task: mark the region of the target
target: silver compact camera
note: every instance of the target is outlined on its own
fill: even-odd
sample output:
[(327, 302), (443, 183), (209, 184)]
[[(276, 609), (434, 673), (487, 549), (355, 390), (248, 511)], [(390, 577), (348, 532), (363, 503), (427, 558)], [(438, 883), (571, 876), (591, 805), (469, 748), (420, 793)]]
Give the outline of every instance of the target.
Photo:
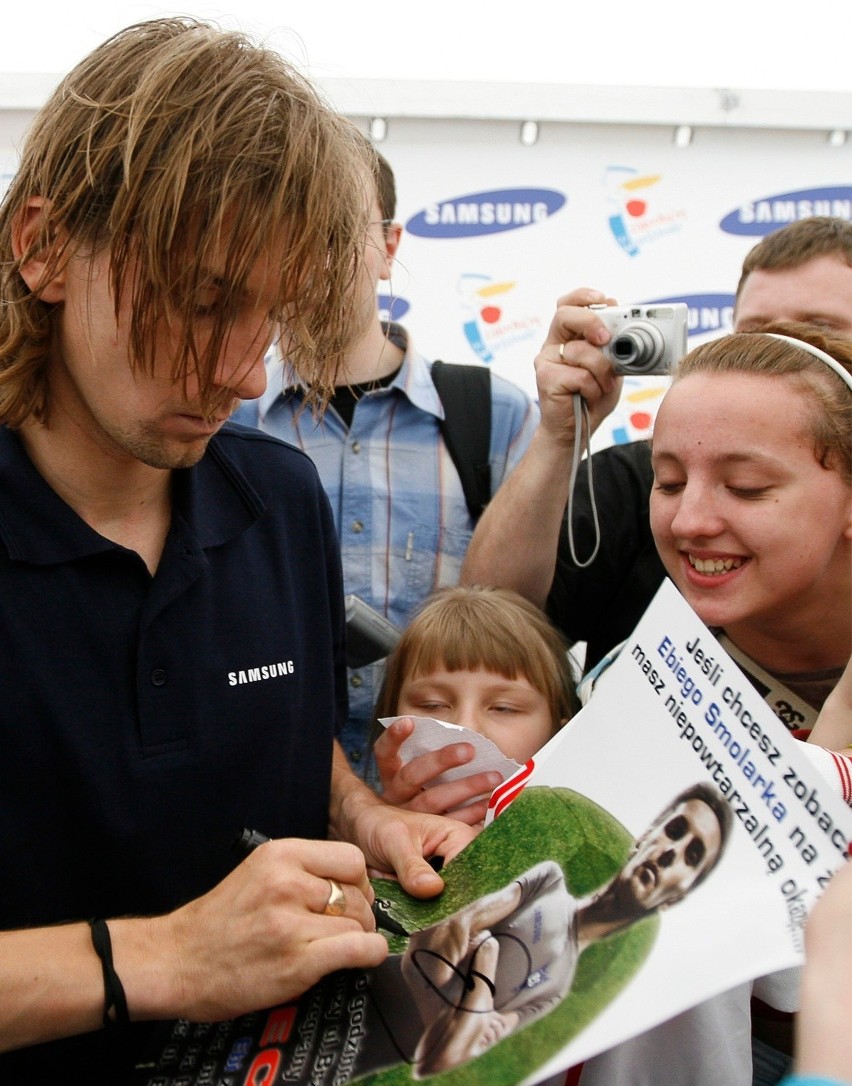
[(637, 376), (668, 374), (687, 349), (687, 324), (688, 306), (684, 303), (624, 306), (593, 306), (610, 331), (612, 338), (602, 351), (610, 360), (616, 373)]

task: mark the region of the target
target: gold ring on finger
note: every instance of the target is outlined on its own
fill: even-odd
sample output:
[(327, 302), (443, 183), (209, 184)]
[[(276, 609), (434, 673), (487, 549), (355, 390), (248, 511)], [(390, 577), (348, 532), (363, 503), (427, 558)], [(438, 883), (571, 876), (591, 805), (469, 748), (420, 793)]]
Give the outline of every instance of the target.
[(559, 346), (559, 356), (562, 361), (564, 361), (564, 348), (565, 344), (563, 341)]
[(330, 878), (326, 878), (330, 888), (329, 897), (323, 911), (324, 915), (333, 916), (343, 916), (346, 910), (346, 897), (342, 888), (338, 882)]

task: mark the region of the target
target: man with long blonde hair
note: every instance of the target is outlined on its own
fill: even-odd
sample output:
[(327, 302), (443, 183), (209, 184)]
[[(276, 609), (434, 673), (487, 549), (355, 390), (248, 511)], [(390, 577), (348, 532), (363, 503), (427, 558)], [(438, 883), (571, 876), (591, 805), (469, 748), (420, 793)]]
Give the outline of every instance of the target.
[[(342, 597), (338, 551), (329, 507), (308, 457), (267, 436), (226, 423), (238, 401), (264, 391), (263, 356), (280, 329), (319, 403), (333, 386), (343, 346), (357, 332), (345, 300), (358, 273), (367, 225), (363, 145), (302, 77), (274, 52), (192, 19), (162, 19), (126, 29), (95, 50), (65, 78), (35, 120), (0, 213), (0, 692), (3, 735), (0, 861), (0, 1080), (48, 1082), (56, 1075), (116, 1084), (134, 1058), (143, 1021), (178, 1016), (207, 1022), (290, 999), (335, 968), (376, 965), (388, 949), (373, 921), (366, 865), (397, 872), (408, 890), (425, 897), (443, 885), (423, 856), (450, 856), (469, 840), (468, 829), (445, 819), (394, 812), (353, 777), (334, 737), (345, 715)], [(245, 824), (273, 839), (240, 864), (232, 844)]]

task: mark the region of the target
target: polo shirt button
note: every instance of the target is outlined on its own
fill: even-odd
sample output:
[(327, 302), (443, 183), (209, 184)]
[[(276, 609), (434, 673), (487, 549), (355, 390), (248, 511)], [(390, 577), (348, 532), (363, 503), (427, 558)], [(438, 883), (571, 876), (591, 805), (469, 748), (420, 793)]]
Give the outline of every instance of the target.
[(349, 755), (351, 762), (356, 763), (356, 764), (360, 762), (362, 757), (362, 750), (352, 750)]
[(151, 681), (154, 686), (162, 686), (166, 684), (167, 678), (165, 669), (159, 668), (155, 668), (151, 673), (150, 677)]
[(352, 450), (354, 454), (359, 454), (361, 450), (361, 445), (359, 441), (354, 441), (352, 445)]
[(350, 682), (353, 687), (358, 688), (363, 685), (363, 677), (359, 674), (355, 674), (351, 676)]
[(364, 528), (363, 522), (359, 520), (355, 520), (352, 525), (352, 529), (354, 533), (359, 533), (363, 532)]

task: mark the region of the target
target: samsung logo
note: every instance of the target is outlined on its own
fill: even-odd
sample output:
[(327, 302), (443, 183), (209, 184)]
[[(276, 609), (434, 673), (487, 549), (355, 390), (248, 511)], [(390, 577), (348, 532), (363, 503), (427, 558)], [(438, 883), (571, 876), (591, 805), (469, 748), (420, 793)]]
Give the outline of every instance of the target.
[(227, 673), (229, 686), (240, 685), (273, 679), (283, 676), (288, 676), (294, 674), (294, 661), (287, 660)]
[(646, 304), (662, 304), (683, 303), (688, 306), (687, 329), (689, 336), (706, 334), (714, 332), (728, 333), (732, 330), (735, 295), (731, 293), (715, 293), (713, 294), (693, 294), (660, 298)]
[(766, 235), (788, 224), (813, 216), (830, 216), (852, 221), (852, 185), (800, 190), (772, 196), (743, 205), (723, 218), (720, 223), (721, 230), (729, 234), (760, 236)]
[(406, 231), (417, 236), (433, 238), (456, 238), (480, 236), (508, 231), (542, 222), (562, 208), (568, 200), (564, 194), (550, 189), (504, 189), (468, 195), (429, 205), (406, 223)]

